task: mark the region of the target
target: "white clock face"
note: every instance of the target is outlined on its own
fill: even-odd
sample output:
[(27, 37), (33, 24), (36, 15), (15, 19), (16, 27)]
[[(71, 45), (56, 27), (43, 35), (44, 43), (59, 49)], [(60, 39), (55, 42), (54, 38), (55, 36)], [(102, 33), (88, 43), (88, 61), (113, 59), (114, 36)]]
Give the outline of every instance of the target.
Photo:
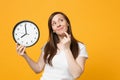
[(16, 43), (17, 41), (17, 43), (22, 45), (28, 47), (29, 47), (35, 44), (38, 40), (40, 35), (39, 30), (36, 24), (30, 21), (22, 21), (17, 24), (15, 26), (13, 30), (13, 37)]

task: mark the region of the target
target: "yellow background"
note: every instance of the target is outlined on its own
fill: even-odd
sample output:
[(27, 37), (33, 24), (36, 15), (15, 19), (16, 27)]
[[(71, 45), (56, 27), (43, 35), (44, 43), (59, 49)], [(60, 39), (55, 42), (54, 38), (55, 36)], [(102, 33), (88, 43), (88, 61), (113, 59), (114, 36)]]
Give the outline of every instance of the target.
[(52, 12), (57, 11), (61, 11), (65, 13), (69, 18), (71, 22), (72, 26), (73, 33), (76, 38), (77, 39), (85, 43), (89, 54), (89, 59), (87, 60), (85, 70), (83, 74), (78, 80), (120, 80), (120, 5), (120, 1), (118, 0), (1, 0), (0, 3), (0, 80), (38, 80), (41, 76), (41, 74), (35, 74), (30, 68), (24, 59), (16, 53), (16, 45), (12, 37), (12, 32), (14, 25), (18, 22), (22, 20), (30, 20), (34, 22), (39, 26), (40, 32), (41, 33), (40, 38), (37, 44), (27, 49), (28, 54), (32, 59), (36, 61), (39, 57), (41, 50), (42, 45), (45, 43), (48, 38), (48, 30), (47, 26), (48, 18)]

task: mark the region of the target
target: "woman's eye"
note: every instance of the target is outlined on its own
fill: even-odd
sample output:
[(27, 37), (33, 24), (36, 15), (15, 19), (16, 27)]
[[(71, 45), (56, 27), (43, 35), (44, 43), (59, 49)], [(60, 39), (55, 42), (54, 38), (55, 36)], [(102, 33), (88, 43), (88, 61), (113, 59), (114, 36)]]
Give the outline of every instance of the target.
[(56, 23), (52, 23), (53, 27)]
[(60, 19), (60, 21), (63, 21), (63, 19)]

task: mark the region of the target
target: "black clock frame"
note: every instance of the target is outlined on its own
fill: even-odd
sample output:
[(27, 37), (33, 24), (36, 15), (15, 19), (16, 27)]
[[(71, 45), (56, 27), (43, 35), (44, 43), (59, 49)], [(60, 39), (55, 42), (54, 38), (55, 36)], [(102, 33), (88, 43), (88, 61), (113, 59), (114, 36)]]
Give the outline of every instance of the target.
[(19, 22), (14, 26), (12, 33), (13, 38), (16, 43), (21, 44), (17, 42), (14, 36), (14, 32), (17, 26), (22, 23), (24, 22), (28, 22), (33, 24), (37, 27), (38, 31), (38, 37), (37, 41), (33, 44), (29, 46), (25, 46), (28, 47), (30, 47), (36, 44), (38, 41), (40, 37), (40, 31), (38, 27), (34, 22), (28, 20), (24, 20)]

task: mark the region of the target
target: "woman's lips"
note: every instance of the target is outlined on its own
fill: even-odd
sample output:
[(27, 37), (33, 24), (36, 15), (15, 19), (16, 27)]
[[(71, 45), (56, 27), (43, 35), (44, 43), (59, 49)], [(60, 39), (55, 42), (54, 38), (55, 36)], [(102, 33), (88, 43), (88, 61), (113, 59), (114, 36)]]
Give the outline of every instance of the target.
[(63, 29), (65, 27), (59, 27), (57, 30), (59, 31)]

